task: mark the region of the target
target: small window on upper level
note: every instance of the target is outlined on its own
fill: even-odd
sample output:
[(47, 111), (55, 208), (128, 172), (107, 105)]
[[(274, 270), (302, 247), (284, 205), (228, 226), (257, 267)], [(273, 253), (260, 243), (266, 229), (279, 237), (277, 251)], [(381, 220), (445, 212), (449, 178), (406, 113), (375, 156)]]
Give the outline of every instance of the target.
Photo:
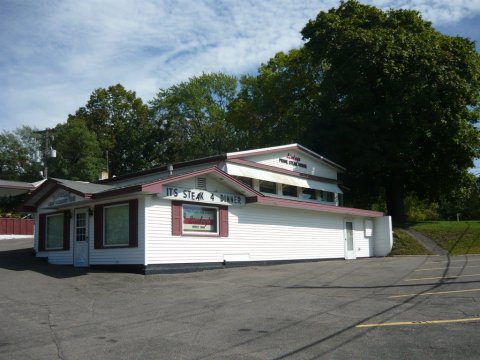
[(303, 188), (302, 190), (301, 197), (302, 199), (315, 200), (317, 199), (316, 189), (307, 188)]
[(253, 179), (248, 177), (238, 176), (236, 178), (243, 183), (248, 186), (252, 188), (253, 188)]
[(277, 194), (276, 187), (276, 183), (274, 182), (267, 181), (263, 180), (259, 180), (259, 188), (260, 192), (273, 194)]
[(285, 196), (297, 197), (297, 187), (295, 186), (290, 185), (282, 184), (282, 195)]

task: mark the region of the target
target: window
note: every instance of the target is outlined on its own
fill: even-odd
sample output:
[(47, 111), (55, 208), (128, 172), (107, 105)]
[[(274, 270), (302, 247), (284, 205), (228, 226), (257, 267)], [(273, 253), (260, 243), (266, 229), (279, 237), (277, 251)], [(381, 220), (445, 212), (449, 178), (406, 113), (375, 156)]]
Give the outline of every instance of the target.
[(290, 185), (282, 184), (282, 195), (286, 196), (297, 197), (297, 187), (295, 186)]
[(183, 210), (182, 233), (199, 233), (218, 234), (218, 208), (214, 207), (208, 207), (183, 204)]
[(252, 188), (253, 188), (253, 179), (248, 177), (237, 176), (236, 178), (243, 183), (248, 186)]
[(319, 193), (320, 197), (319, 195), (321, 201), (332, 202), (336, 201), (335, 200), (334, 197), (334, 193), (332, 192), (324, 191), (320, 190)]
[(228, 218), (229, 214), (227, 206), (205, 206), (198, 204), (185, 203), (177, 201), (172, 201), (172, 235), (177, 236), (195, 236), (195, 235), (228, 237)]
[(316, 194), (316, 190), (315, 189), (307, 188), (303, 188), (301, 196), (302, 199), (316, 200), (317, 198)]
[(128, 202), (127, 204), (123, 204), (104, 207), (104, 246), (115, 246), (124, 245), (124, 246), (129, 244), (129, 207)]
[(268, 181), (263, 180), (259, 180), (259, 188), (260, 192), (273, 194), (277, 194), (276, 187), (276, 183)]
[(70, 244), (70, 210), (52, 213), (39, 215), (38, 238), (38, 251), (52, 251), (69, 250)]
[(115, 203), (96, 205), (94, 211), (94, 220), (95, 224), (94, 231), (94, 245), (95, 249), (122, 247), (138, 247), (138, 199)]
[(76, 212), (75, 233), (75, 237), (76, 241), (86, 241), (87, 235), (87, 214), (84, 212), (78, 212), (77, 214)]
[(46, 250), (57, 250), (63, 248), (64, 220), (64, 214), (63, 213), (59, 214), (46, 216)]

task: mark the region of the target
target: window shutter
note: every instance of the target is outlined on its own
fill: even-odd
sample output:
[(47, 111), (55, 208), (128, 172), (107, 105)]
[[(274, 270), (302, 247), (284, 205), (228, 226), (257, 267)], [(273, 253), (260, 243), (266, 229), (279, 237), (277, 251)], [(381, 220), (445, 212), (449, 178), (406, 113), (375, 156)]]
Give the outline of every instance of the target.
[(219, 214), (220, 232), (219, 232), (221, 237), (228, 237), (229, 233), (228, 211), (228, 206), (221, 206), (219, 209)]
[(94, 248), (97, 249), (102, 249), (103, 247), (103, 205), (97, 205), (94, 209)]
[(63, 228), (64, 232), (63, 237), (63, 249), (65, 250), (69, 250), (70, 248), (70, 223), (71, 213), (69, 210), (65, 210), (67, 211), (64, 211), (64, 221)]
[(132, 247), (138, 247), (138, 199), (134, 199), (129, 201), (129, 246)]
[(172, 201), (172, 235), (176, 235), (180, 236), (182, 233), (182, 204), (179, 202)]
[(44, 214), (40, 214), (39, 217), (38, 237), (38, 252), (45, 251), (45, 246), (46, 238), (45, 240), (46, 235), (45, 231), (46, 227), (46, 215)]

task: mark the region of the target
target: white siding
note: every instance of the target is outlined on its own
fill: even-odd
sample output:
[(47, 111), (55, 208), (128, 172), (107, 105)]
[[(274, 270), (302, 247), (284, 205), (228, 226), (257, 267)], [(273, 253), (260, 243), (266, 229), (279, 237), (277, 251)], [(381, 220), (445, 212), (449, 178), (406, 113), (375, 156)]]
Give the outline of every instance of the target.
[[(138, 247), (134, 248), (114, 248), (94, 249), (94, 220), (92, 215), (90, 218), (90, 265), (106, 265), (129, 264), (145, 264), (145, 198), (140, 196), (138, 203)], [(127, 199), (115, 200), (110, 200), (109, 202), (127, 201), (132, 198)]]
[[(247, 160), (257, 162), (261, 164), (277, 167), (284, 169), (308, 174), (326, 178), (337, 179), (337, 172), (338, 170), (312, 157), (307, 154), (297, 150), (289, 150), (268, 154), (263, 154), (244, 158)], [(281, 159), (286, 159), (288, 152), (301, 158), (300, 163), (306, 164), (308, 168), (304, 168), (283, 163), (278, 160)]]
[(356, 257), (369, 257), (373, 255), (373, 236), (368, 236), (370, 237), (365, 236), (365, 227), (364, 218), (354, 218), (354, 233), (355, 245)]
[(390, 252), (392, 248), (393, 244), (392, 225), (390, 216), (385, 216), (383, 217), (374, 218), (374, 228), (373, 232), (374, 238), (374, 256), (387, 256)]
[(240, 259), (253, 261), (270, 260), (338, 258), (344, 258), (343, 217), (306, 210), (297, 210), (249, 204), (245, 207), (229, 207), (229, 237), (171, 236), (171, 202), (149, 196), (146, 201), (147, 236), (148, 241), (147, 264), (221, 262), (225, 259)]

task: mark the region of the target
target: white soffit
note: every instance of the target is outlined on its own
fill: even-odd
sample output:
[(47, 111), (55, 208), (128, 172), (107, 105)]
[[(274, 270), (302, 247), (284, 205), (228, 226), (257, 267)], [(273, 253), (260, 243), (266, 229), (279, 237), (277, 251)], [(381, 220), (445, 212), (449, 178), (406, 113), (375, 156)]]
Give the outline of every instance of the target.
[(314, 180), (306, 179), (301, 178), (284, 174), (276, 173), (261, 169), (256, 169), (240, 165), (229, 163), (227, 163), (227, 173), (236, 176), (240, 176), (263, 180), (274, 182), (306, 188), (310, 188), (320, 190), (337, 193), (343, 193), (339, 187), (335, 184), (322, 182)]

